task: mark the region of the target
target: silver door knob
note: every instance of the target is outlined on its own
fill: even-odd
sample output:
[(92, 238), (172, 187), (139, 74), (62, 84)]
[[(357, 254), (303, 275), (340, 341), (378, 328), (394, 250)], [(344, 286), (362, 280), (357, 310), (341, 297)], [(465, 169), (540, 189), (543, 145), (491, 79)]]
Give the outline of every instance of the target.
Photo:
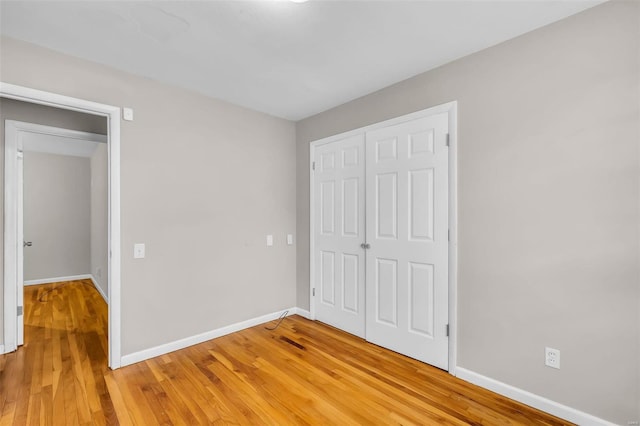
[(30, 241), (23, 241), (23, 246), (26, 247), (30, 247), (32, 246), (32, 242)]
[(370, 249), (370, 244), (366, 243), (363, 243), (359, 246), (363, 249)]

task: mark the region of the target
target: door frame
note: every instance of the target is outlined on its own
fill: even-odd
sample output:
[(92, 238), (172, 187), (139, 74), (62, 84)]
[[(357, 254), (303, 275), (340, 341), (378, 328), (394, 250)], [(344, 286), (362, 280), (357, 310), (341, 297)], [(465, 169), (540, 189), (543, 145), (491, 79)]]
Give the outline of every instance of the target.
[[(121, 367), (121, 234), (120, 211), (120, 108), (113, 106), (11, 84), (0, 82), (0, 97), (96, 115), (107, 118), (108, 126), (107, 144), (108, 156), (108, 248), (109, 255), (108, 262), (108, 323), (109, 331), (108, 344), (109, 350), (108, 359), (110, 368), (115, 369)], [(13, 185), (13, 190), (7, 190), (7, 178), (16, 183), (17, 163), (17, 151), (11, 155), (5, 155), (4, 236), (4, 352), (10, 352), (17, 349), (17, 246), (17, 196), (16, 185)]]
[[(28, 150), (20, 144), (20, 133), (28, 133), (40, 136), (55, 136), (82, 141), (105, 143), (109, 140), (106, 135), (97, 134), (13, 120), (5, 120), (5, 145), (4, 149), (5, 163), (4, 183), (5, 197), (5, 203), (11, 211), (16, 213), (16, 228), (17, 234), (15, 243), (16, 257), (16, 295), (17, 307), (23, 304), (24, 278), (23, 272), (24, 262), (24, 247), (22, 242), (24, 238), (23, 181), (23, 152)], [(17, 321), (17, 329), (16, 346), (22, 345), (24, 336), (24, 322)], [(15, 198), (9, 199), (15, 194)]]
[(448, 368), (450, 374), (455, 375), (457, 356), (457, 294), (458, 246), (458, 228), (457, 153), (458, 142), (457, 127), (457, 100), (446, 103), (345, 132), (310, 142), (309, 163), (309, 217), (310, 221), (309, 248), (309, 292), (310, 316), (312, 320), (316, 320), (315, 306), (313, 293), (315, 272), (314, 258), (315, 252), (314, 226), (315, 222), (314, 205), (315, 194), (314, 187), (314, 173), (315, 151), (316, 147), (337, 141), (348, 137), (440, 113), (448, 113), (449, 125), (449, 215), (448, 213), (450, 237), (448, 252), (448, 303), (449, 325)]

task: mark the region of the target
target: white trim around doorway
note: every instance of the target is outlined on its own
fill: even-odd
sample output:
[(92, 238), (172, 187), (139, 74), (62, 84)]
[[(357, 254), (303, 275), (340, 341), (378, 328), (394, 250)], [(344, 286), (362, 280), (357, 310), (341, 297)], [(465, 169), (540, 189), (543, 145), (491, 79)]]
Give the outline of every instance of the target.
[[(109, 349), (109, 367), (115, 369), (121, 367), (121, 236), (120, 213), (120, 108), (113, 106), (75, 98), (6, 83), (0, 81), (0, 98), (6, 98), (106, 117), (108, 122), (108, 160), (109, 200), (108, 204), (109, 222), (108, 233), (109, 249), (108, 298), (110, 302), (108, 311), (109, 335), (108, 343)], [(4, 332), (3, 353), (16, 350), (17, 329), (16, 325), (17, 313), (17, 260), (16, 256), (17, 226), (13, 193), (8, 195), (5, 190), (4, 224)], [(5, 177), (13, 171), (12, 162), (5, 158)]]

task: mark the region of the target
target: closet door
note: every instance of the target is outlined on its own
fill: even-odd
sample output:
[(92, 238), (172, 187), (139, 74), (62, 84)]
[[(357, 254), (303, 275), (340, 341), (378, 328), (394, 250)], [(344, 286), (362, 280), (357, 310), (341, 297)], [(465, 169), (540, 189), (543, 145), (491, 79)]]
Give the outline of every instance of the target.
[(314, 272), (315, 294), (314, 300), (316, 319), (361, 337), (365, 337), (365, 317), (364, 284), (365, 276), (364, 251), (361, 245), (365, 241), (364, 166), (364, 135), (360, 134), (320, 146), (315, 148), (314, 195), (313, 205), (314, 213)]
[(448, 130), (448, 114), (442, 113), (366, 133), (366, 240), (370, 247), (366, 252), (366, 340), (443, 369), (448, 368), (448, 339), (447, 335), (448, 309), (448, 148), (446, 142)]

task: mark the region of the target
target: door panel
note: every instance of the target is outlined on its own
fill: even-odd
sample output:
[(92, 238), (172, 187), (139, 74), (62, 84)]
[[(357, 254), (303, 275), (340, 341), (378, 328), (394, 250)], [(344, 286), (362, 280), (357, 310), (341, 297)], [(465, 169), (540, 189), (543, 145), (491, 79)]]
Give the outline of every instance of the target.
[(321, 182), (320, 188), (321, 200), (320, 198), (321, 214), (321, 227), (320, 227), (322, 235), (330, 236), (334, 236), (335, 200), (335, 181), (327, 181), (325, 182)]
[(360, 246), (365, 240), (364, 167), (364, 134), (340, 140), (315, 148), (316, 169), (314, 173), (314, 268), (316, 292), (314, 304), (317, 319), (361, 337), (365, 336), (364, 282), (365, 274), (364, 251)]
[(334, 306), (335, 302), (335, 252), (321, 251), (321, 286), (320, 292), (321, 294), (322, 303), (327, 305)]
[(23, 147), (24, 143), (22, 139), (24, 136), (24, 132), (19, 132), (17, 147), (18, 152), (17, 171), (17, 207), (18, 211), (17, 218), (17, 266), (17, 304), (18, 308), (22, 308), (22, 314), (17, 315), (17, 326), (16, 343), (18, 347), (24, 345), (24, 227), (23, 223), (24, 207), (24, 166)]
[(427, 306), (433, 306), (433, 265), (409, 262), (409, 302), (409, 330), (421, 334), (431, 337), (433, 336), (433, 318), (432, 311), (425, 309), (422, 302)]
[(342, 254), (343, 276), (343, 309), (355, 313), (359, 312), (359, 300), (362, 298), (360, 294), (361, 289), (359, 285), (360, 281), (360, 271), (359, 271), (361, 262), (359, 256), (350, 254)]
[(372, 342), (444, 369), (448, 368), (448, 338), (446, 334), (446, 325), (448, 321), (448, 150), (445, 137), (448, 132), (448, 114), (442, 113), (366, 133), (366, 191), (367, 243), (371, 244), (366, 256), (366, 339)]
[(342, 185), (343, 203), (342, 216), (342, 235), (345, 236), (358, 238), (360, 234), (360, 220), (359, 216), (363, 210), (358, 208), (358, 200), (363, 197), (359, 194), (360, 190), (359, 178), (357, 177), (344, 179)]
[(375, 278), (376, 282), (375, 297), (376, 305), (375, 310), (377, 322), (386, 323), (393, 326), (397, 326), (397, 297), (398, 293), (397, 282), (397, 260), (376, 258), (377, 265)]
[(377, 231), (377, 239), (397, 239), (397, 181), (397, 173), (385, 173), (376, 175), (376, 211), (375, 220)]
[(434, 195), (433, 182), (434, 169), (427, 169), (424, 170), (409, 171), (409, 185), (408, 192), (410, 196), (408, 209), (409, 217), (409, 231), (408, 238), (411, 240), (433, 240), (434, 213), (433, 209), (434, 207), (433, 199)]

